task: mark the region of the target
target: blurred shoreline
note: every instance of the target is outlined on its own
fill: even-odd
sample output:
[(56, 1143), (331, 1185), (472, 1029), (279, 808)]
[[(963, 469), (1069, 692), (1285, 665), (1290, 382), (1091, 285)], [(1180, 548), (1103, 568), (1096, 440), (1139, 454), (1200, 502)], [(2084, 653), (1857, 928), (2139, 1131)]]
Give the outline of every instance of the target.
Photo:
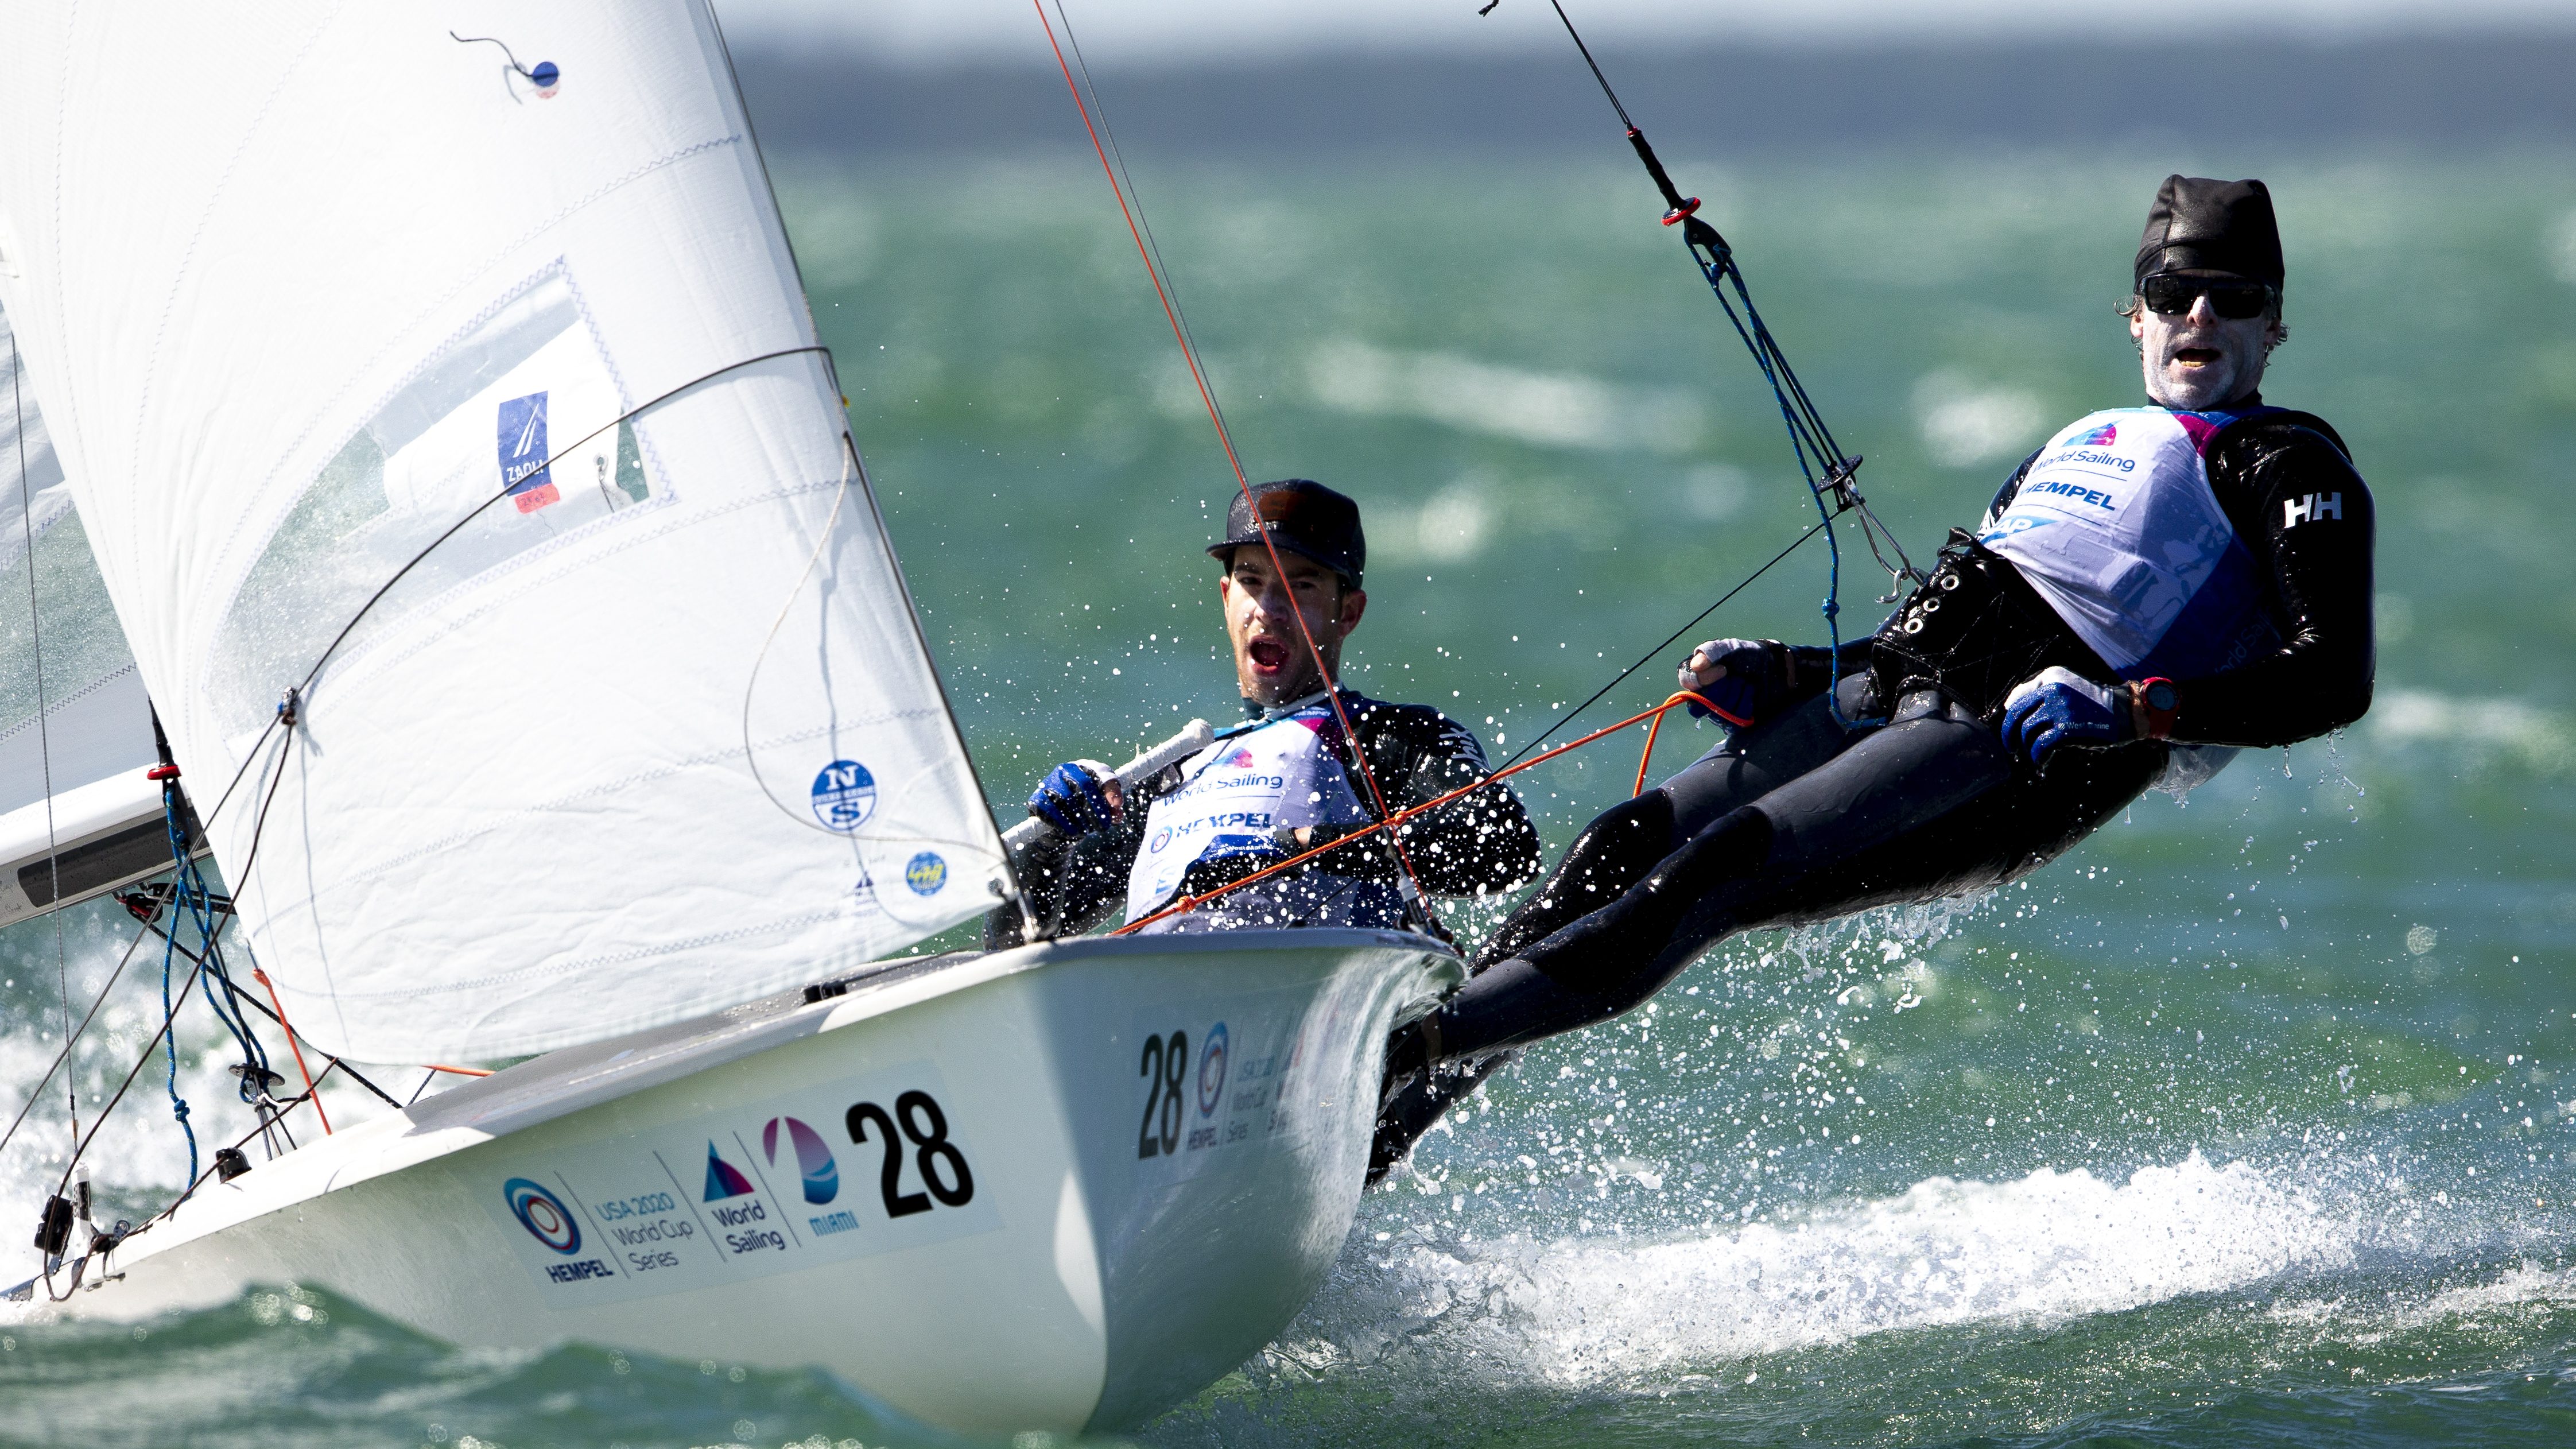
[[(2268, 35), (2229, 37), (2193, 31), (2166, 43), (2105, 40), (1768, 46), (1664, 52), (1605, 52), (1600, 58), (1640, 125), (1667, 150), (1719, 148), (1738, 156), (1909, 145), (2025, 146), (2133, 142), (2230, 151), (2241, 147), (2562, 145), (2576, 137), (2576, 34), (2384, 36), (2308, 44)], [(1123, 142), (1157, 153), (1540, 152), (1615, 145), (1616, 122), (1570, 46), (1557, 56), (1289, 55), (1273, 63), (1116, 64), (1096, 54), (1093, 74)], [(912, 156), (1081, 145), (1081, 131), (1053, 69), (985, 63), (937, 68), (885, 64), (825, 47), (795, 53), (762, 41), (738, 48), (737, 65), (762, 144), (773, 151)]]

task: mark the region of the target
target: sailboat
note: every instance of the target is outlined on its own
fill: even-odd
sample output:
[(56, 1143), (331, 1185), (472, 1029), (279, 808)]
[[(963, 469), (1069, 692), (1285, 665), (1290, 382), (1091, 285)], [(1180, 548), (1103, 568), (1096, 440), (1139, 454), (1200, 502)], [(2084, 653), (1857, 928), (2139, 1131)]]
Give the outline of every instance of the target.
[(1360, 1191), (1383, 1040), (1461, 976), (1447, 945), (1400, 931), (1311, 930), (1050, 940), (999, 953), (896, 954), (1013, 897), (1009, 860), (940, 684), (814, 326), (714, 17), (701, 0), (21, 9), (0, 57), (0, 296), (51, 453), (13, 529), (84, 540), (131, 664), (105, 682), (66, 677), (0, 745), (13, 919), (138, 878), (137, 830), (167, 841), (155, 771), (176, 768), (237, 912), (227, 948), (251, 952), (305, 1048), (360, 1062), (525, 1061), (254, 1163), (239, 1157), (163, 1216), (79, 1261), (61, 1311), (127, 1317), (228, 1298), (249, 1281), (295, 1280), (465, 1345), (590, 1343), (754, 1366), (821, 1366), (892, 1408), (946, 1428), (1079, 1430), (1135, 1423), (1228, 1372), (1299, 1310), (1347, 1235)]

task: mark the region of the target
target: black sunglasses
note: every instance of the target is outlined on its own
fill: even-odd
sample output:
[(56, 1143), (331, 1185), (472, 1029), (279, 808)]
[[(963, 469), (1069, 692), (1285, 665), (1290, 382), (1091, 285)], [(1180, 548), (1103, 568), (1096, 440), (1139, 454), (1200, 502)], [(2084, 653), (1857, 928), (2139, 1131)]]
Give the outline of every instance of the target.
[(2237, 279), (2199, 277), (2157, 273), (2138, 283), (2138, 294), (2150, 310), (2162, 316), (2188, 314), (2196, 298), (2207, 295), (2218, 317), (2234, 320), (2250, 319), (2263, 314), (2278, 294), (2268, 285)]

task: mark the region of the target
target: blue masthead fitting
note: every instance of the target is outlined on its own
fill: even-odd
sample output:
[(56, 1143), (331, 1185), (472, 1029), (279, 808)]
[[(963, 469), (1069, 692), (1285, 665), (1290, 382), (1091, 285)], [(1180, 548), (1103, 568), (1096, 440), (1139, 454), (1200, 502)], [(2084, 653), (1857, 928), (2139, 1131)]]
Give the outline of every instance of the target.
[(559, 68), (552, 61), (539, 61), (527, 74), (537, 87), (541, 96), (549, 96), (559, 88), (560, 78)]

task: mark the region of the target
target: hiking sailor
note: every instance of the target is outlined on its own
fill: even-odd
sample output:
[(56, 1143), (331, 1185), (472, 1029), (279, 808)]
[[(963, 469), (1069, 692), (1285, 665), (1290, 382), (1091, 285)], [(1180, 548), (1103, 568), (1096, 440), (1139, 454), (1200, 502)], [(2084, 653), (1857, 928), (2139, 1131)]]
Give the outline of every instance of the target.
[[(1341, 647), (1365, 613), (1365, 537), (1354, 501), (1310, 480), (1281, 480), (1256, 487), (1233, 502), (1224, 539), (1207, 550), (1224, 568), (1217, 587), (1248, 722), (1127, 795), (1103, 763), (1076, 760), (1054, 767), (1027, 805), (1054, 828), (1016, 862), (1044, 935), (1084, 931), (1121, 903), (1133, 923), (1379, 820), (1369, 774), (1391, 814), (1484, 779), (1490, 768), (1475, 734), (1432, 707), (1381, 703), (1342, 688), (1337, 712), (1324, 675), (1338, 676)], [(1494, 894), (1533, 879), (1542, 863), (1537, 836), (1516, 796), (1500, 785), (1475, 792), (1395, 829), (1402, 860), (1381, 834), (1147, 926), (1147, 931), (1204, 931), (1306, 926), (1398, 927), (1429, 922), (1407, 907), (1406, 868), (1430, 895)], [(1014, 904), (988, 917), (988, 945), (1016, 945), (1025, 930)], [(1346, 717), (1369, 764), (1362, 773), (1343, 735)]]
[(1372, 1171), (1383, 1173), (1443, 1110), (1517, 1046), (1629, 1011), (1727, 935), (1993, 886), (2045, 864), (2159, 781), (2177, 792), (2216, 770), (2236, 748), (2285, 745), (2352, 723), (2372, 694), (2372, 500), (2333, 429), (2317, 417), (2264, 405), (2257, 390), (2281, 324), (2282, 257), (2271, 201), (2263, 183), (2173, 176), (2153, 201), (2125, 312), (2152, 405), (2092, 413), (2060, 429), (2004, 484), (1975, 535), (1955, 531), (1933, 570), (1875, 636), (1832, 651), (1729, 638), (1701, 644), (1682, 665), (1681, 682), (1733, 717), (1732, 737), (1671, 779), (1593, 820), (1545, 884), (1484, 945), (1477, 975), (1437, 1013), (1394, 1039)]

